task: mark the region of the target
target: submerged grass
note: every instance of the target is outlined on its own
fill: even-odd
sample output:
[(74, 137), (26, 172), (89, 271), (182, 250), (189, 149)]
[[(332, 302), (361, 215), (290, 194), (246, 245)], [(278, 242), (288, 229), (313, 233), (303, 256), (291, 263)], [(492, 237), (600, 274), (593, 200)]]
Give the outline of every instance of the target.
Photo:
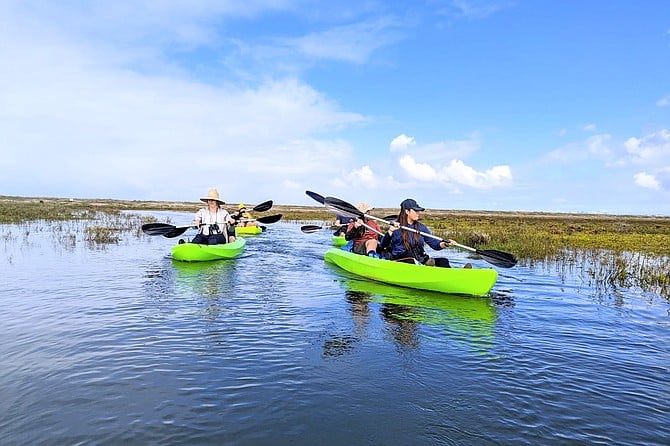
[[(459, 243), (481, 249), (497, 249), (514, 254), (522, 263), (533, 264), (539, 262), (582, 262), (591, 266), (584, 269), (589, 279), (602, 288), (636, 287), (670, 297), (670, 217), (503, 212), (431, 210), (423, 212), (423, 222), (439, 237), (456, 239)], [(166, 210), (194, 212), (203, 204), (196, 202), (170, 202), (8, 197), (0, 195), (0, 223), (19, 223), (31, 221), (56, 221), (79, 220), (84, 222), (84, 238), (86, 242), (98, 245), (118, 243), (124, 234), (142, 235), (140, 225), (156, 219), (122, 212), (136, 210)], [(333, 222), (333, 215), (320, 206), (293, 206), (275, 205), (270, 212), (283, 214), (283, 220), (304, 223)], [(376, 209), (371, 213), (378, 216), (394, 215), (398, 209)], [(71, 233), (61, 234), (61, 239), (70, 244), (76, 239)]]

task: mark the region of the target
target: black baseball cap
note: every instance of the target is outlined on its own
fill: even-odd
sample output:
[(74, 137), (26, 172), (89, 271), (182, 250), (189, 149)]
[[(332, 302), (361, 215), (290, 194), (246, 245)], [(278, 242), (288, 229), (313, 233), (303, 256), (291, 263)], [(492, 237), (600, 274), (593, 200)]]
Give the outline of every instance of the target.
[(402, 209), (412, 209), (416, 211), (423, 211), (426, 209), (420, 206), (419, 206), (417, 202), (413, 199), (405, 199), (405, 200), (401, 202), (400, 207)]

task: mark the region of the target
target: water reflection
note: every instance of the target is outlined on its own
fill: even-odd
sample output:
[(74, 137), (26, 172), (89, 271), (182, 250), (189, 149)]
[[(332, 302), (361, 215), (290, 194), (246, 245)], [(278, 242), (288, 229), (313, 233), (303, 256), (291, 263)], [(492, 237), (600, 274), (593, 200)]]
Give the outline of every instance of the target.
[(232, 277), (235, 267), (235, 261), (224, 260), (208, 262), (183, 262), (172, 260), (172, 266), (175, 271), (174, 281), (177, 289), (186, 292), (206, 297), (219, 297), (226, 293), (232, 285)]
[(337, 267), (330, 267), (340, 277), (338, 281), (344, 289), (344, 296), (349, 306), (348, 310), (353, 321), (353, 334), (349, 336), (338, 336), (338, 341), (334, 342), (332, 337), (324, 346), (325, 354), (330, 356), (350, 352), (357, 341), (368, 337), (371, 320), (376, 309), (380, 318), (384, 323), (383, 329), (399, 351), (405, 352), (418, 349), (422, 336), (432, 336), (432, 332), (437, 329), (442, 333), (448, 335), (448, 339), (463, 342), (471, 348), (477, 350), (489, 350), (494, 340), (494, 331), (497, 314), (496, 307), (490, 298), (459, 296), (405, 288), (360, 279), (344, 272)]

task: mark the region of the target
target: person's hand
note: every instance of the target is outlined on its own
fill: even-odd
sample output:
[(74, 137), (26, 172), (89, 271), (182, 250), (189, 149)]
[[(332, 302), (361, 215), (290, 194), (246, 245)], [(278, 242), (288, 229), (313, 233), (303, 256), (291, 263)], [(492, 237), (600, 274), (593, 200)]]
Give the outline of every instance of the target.
[[(449, 247), (447, 246), (452, 246), (457, 243), (453, 240), (451, 239), (447, 239), (449, 240), (444, 240), (440, 242), (440, 246), (444, 248)], [(441, 245), (444, 244), (444, 246)]]
[(399, 229), (400, 226), (398, 222), (396, 221), (392, 222), (391, 222), (388, 229), (388, 232), (391, 236), (395, 230)]

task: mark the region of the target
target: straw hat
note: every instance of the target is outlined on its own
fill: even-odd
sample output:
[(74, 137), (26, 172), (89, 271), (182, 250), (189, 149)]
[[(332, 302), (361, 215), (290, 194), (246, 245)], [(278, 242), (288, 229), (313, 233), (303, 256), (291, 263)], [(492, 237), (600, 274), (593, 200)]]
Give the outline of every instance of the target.
[(370, 210), (374, 209), (374, 207), (368, 203), (364, 202), (359, 202), (356, 206), (357, 209), (362, 212), (365, 213), (369, 212)]
[(200, 200), (206, 203), (207, 203), (208, 200), (215, 200), (221, 204), (225, 204), (226, 203), (222, 200), (221, 200), (217, 189), (215, 188), (210, 188), (208, 191), (207, 196), (205, 197), (200, 198)]

